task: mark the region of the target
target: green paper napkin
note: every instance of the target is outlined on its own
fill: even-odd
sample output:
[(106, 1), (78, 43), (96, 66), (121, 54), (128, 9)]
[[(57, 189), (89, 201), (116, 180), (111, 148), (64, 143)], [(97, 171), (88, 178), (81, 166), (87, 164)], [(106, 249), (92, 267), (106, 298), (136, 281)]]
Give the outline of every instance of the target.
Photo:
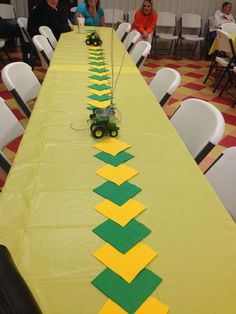
[(94, 106), (93, 106), (87, 106), (86, 108), (89, 110), (94, 110), (98, 108)]
[(101, 91), (105, 90), (110, 89), (110, 86), (109, 86), (105, 84), (100, 85), (95, 84), (87, 86), (91, 89), (92, 89), (96, 90)]
[(120, 206), (137, 194), (141, 191), (141, 189), (135, 185), (128, 182), (125, 182), (119, 186), (111, 182), (107, 181), (101, 185), (93, 190), (93, 191), (97, 193), (103, 197), (108, 199)]
[(110, 77), (106, 75), (101, 76), (93, 75), (92, 75), (88, 77), (91, 79), (98, 80), (100, 81), (105, 80), (111, 79), (110, 78)]
[(107, 153), (103, 152), (99, 152), (99, 153), (95, 155), (95, 157), (105, 162), (114, 166), (117, 166), (125, 162), (134, 157), (133, 155), (124, 151), (123, 151), (114, 156), (113, 156)]
[(104, 95), (100, 96), (96, 95), (92, 95), (88, 96), (88, 98), (101, 102), (106, 100), (110, 100), (111, 98), (111, 96), (109, 95)]
[(104, 62), (100, 62), (92, 61), (94, 62), (89, 62), (89, 65), (95, 65), (100, 66), (105, 65), (103, 66), (108, 65)]
[(99, 51), (100, 52), (94, 52), (96, 51), (92, 52), (89, 52), (89, 55), (92, 56), (96, 56), (96, 57), (100, 56), (100, 57), (104, 55), (104, 53)]
[(124, 254), (127, 252), (139, 242), (143, 240), (143, 239), (152, 231), (145, 226), (133, 218), (124, 228), (112, 220), (108, 220), (93, 229), (93, 232), (105, 241), (111, 245), (119, 251)]
[(105, 294), (108, 297), (118, 304), (126, 311), (133, 314), (144, 302), (153, 292), (160, 283), (161, 283), (162, 279), (149, 270), (144, 268), (135, 279), (129, 284), (123, 279), (117, 275), (109, 269), (105, 269), (102, 273), (97, 276), (92, 282), (92, 284)]
[(90, 68), (89, 70), (90, 72), (101, 73), (105, 73), (109, 71), (106, 69), (100, 69), (94, 68)]
[(100, 57), (92, 56), (87, 59), (91, 60), (104, 60), (104, 57)]

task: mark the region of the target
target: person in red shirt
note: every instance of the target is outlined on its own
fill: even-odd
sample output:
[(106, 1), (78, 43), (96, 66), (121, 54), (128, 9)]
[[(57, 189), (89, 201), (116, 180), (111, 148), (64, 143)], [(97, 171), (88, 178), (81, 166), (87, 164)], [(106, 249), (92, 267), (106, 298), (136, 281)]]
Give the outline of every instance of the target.
[(141, 33), (142, 37), (142, 39), (151, 42), (152, 38), (152, 34), (154, 29), (156, 25), (158, 14), (155, 10), (154, 12), (153, 4), (153, 0), (144, 0), (142, 4), (142, 7), (138, 10), (136, 12), (134, 16), (134, 21), (132, 25), (132, 29), (135, 29)]

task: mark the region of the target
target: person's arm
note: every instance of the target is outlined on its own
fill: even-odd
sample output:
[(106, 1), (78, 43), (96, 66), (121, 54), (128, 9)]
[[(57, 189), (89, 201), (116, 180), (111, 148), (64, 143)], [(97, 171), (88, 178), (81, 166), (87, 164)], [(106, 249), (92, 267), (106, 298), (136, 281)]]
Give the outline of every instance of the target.
[(104, 28), (105, 24), (105, 14), (103, 9), (100, 5), (97, 14), (98, 12), (98, 16), (100, 16), (100, 22), (101, 26), (103, 26)]
[(133, 29), (137, 29), (137, 31), (139, 31), (143, 36), (144, 31), (143, 20), (142, 21), (142, 16), (139, 10), (137, 11), (136, 12), (134, 16), (134, 21), (132, 27)]
[(158, 12), (154, 11), (151, 16), (151, 19), (150, 24), (146, 30), (146, 31), (148, 34), (152, 33), (156, 25), (157, 19), (157, 13)]
[(103, 26), (104, 28), (105, 24), (105, 17), (103, 15), (101, 18), (101, 26)]
[(234, 20), (233, 15), (231, 18), (231, 14), (229, 15), (228, 16), (223, 13), (219, 10), (217, 10), (212, 20), (212, 25), (217, 28), (219, 28), (225, 23), (234, 22)]
[(81, 17), (85, 18), (84, 12), (84, 8), (82, 4), (84, 4), (82, 3), (79, 5), (78, 6), (76, 12), (76, 18)]
[(213, 27), (217, 28), (221, 28), (219, 27), (223, 24), (222, 20), (223, 22), (222, 16), (222, 12), (219, 10), (217, 10), (214, 15), (211, 22)]
[(235, 23), (235, 20), (232, 14), (230, 14), (228, 18), (230, 22)]

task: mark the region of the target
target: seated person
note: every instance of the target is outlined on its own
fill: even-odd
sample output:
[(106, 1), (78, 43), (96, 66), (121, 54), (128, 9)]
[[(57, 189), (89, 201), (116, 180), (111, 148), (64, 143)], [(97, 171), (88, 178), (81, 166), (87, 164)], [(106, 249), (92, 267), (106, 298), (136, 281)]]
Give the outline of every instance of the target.
[(15, 46), (16, 44), (16, 43), (15, 39), (19, 37), (20, 39), (23, 62), (28, 62), (27, 53), (27, 47), (26, 47), (19, 27), (16, 20), (14, 19), (4, 19), (0, 17), (0, 38), (6, 39), (8, 42), (8, 39), (10, 43), (15, 42)]
[(137, 29), (135, 30), (139, 31), (142, 36), (142, 39), (145, 40), (149, 41), (151, 44), (152, 38), (152, 34), (155, 28), (158, 14), (157, 13), (153, 8), (153, 1), (151, 0), (144, 0), (142, 4), (142, 7), (138, 10), (136, 12), (134, 16), (134, 20), (132, 25), (132, 29)]
[(232, 6), (231, 2), (227, 2), (229, 1), (223, 3), (221, 10), (217, 10), (212, 18), (210, 27), (210, 31), (209, 35), (210, 39), (210, 46), (211, 46), (216, 36), (216, 29), (217, 29), (221, 28), (222, 24), (227, 23), (235, 23), (234, 17), (231, 14)]
[(58, 40), (62, 32), (63, 33), (68, 32), (72, 30), (68, 23), (67, 19), (63, 15), (57, 8), (58, 2), (58, 0), (41, 0), (33, 9), (33, 10), (29, 17), (28, 22), (28, 26), (27, 28), (30, 36), (32, 37), (39, 34), (39, 27), (42, 26), (48, 26), (52, 31), (57, 40)]
[(85, 19), (85, 25), (88, 26), (105, 26), (104, 10), (103, 9), (100, 5), (100, 0), (86, 0), (78, 5), (77, 10), (76, 17), (84, 17)]

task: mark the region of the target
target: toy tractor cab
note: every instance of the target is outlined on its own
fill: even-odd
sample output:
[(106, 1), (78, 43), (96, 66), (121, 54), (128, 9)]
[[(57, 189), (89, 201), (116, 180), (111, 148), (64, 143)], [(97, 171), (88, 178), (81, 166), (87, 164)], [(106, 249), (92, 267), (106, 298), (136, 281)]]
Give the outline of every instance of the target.
[(116, 126), (115, 110), (112, 108), (107, 107), (109, 108), (99, 109), (94, 109), (92, 114), (90, 115), (90, 119), (92, 123), (90, 127), (91, 132), (94, 138), (100, 138), (102, 137), (106, 134), (108, 134), (112, 137), (116, 137), (118, 134), (119, 127)]
[(86, 43), (87, 45), (100, 46), (102, 43), (102, 41), (97, 33), (98, 32), (93, 32), (87, 36)]

